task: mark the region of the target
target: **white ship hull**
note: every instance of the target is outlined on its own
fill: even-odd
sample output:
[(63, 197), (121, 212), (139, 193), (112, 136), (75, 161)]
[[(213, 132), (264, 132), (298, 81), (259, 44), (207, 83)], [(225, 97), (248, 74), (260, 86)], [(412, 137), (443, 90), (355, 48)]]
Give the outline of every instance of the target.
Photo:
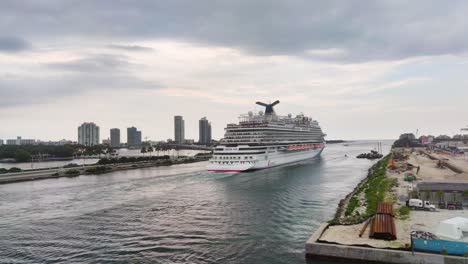
[(324, 148), (322, 143), (321, 146), (304, 150), (296, 151), (292, 151), (270, 150), (263, 154), (241, 154), (236, 156), (235, 152), (230, 152), (230, 156), (227, 156), (227, 159), (223, 159), (221, 155), (217, 156), (216, 153), (214, 158), (210, 160), (207, 169), (212, 172), (239, 172), (263, 169), (295, 163), (313, 159), (320, 155)]

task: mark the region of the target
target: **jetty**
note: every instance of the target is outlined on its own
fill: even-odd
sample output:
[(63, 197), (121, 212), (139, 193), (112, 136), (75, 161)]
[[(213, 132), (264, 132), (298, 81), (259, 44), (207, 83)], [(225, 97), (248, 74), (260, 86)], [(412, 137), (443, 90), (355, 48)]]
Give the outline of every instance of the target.
[(11, 173), (0, 174), (0, 184), (4, 184), (17, 182), (38, 180), (55, 178), (66, 177), (76, 177), (81, 175), (102, 174), (117, 171), (138, 169), (161, 166), (166, 166), (206, 161), (211, 157), (207, 156), (199, 156), (186, 158), (188, 157), (165, 160), (160, 160), (152, 161), (154, 160), (135, 162), (108, 164), (103, 165), (99, 164), (94, 164), (68, 167), (70, 166), (41, 169), (27, 170)]
[[(458, 240), (447, 240), (440, 231), (439, 226), (454, 219), (462, 219), (468, 221), (468, 204), (465, 199), (468, 195), (468, 161), (463, 155), (447, 153), (426, 148), (414, 147), (410, 148), (393, 148), (390, 154), (380, 160), (370, 168), (367, 176), (340, 203), (333, 219), (326, 223), (322, 223), (305, 244), (306, 258), (322, 258), (352, 261), (359, 263), (418, 263), (422, 264), (451, 263), (468, 263), (468, 237), (463, 233)], [(409, 208), (406, 203), (410, 199), (421, 201), (433, 207), (437, 205), (435, 211), (425, 206)]]

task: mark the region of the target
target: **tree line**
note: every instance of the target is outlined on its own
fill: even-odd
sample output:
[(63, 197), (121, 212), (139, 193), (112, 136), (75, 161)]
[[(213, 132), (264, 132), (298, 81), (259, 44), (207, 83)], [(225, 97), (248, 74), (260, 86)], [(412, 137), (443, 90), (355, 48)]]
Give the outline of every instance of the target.
[(17, 162), (28, 162), (33, 159), (37, 159), (42, 156), (42, 157), (65, 158), (71, 158), (75, 156), (88, 155), (94, 155), (105, 154), (108, 149), (106, 146), (100, 145), (86, 147), (79, 145), (63, 145), (59, 146), (51, 145), (0, 145), (0, 159), (13, 159)]

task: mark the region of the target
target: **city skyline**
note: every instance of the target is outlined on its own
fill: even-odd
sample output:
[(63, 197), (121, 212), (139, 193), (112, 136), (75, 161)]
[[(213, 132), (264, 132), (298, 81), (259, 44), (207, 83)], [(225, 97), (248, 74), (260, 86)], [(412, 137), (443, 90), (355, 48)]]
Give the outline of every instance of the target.
[[(69, 140), (73, 142), (79, 142), (80, 127), (84, 125), (94, 125), (98, 129), (98, 133), (99, 141), (108, 140), (112, 141), (114, 132), (115, 144), (128, 144), (129, 135), (128, 133), (129, 129), (134, 129), (138, 133), (139, 131), (141, 137), (142, 130), (137, 130), (136, 126), (128, 126), (122, 131), (126, 131), (126, 134), (121, 133), (121, 129), (114, 127), (108, 129), (109, 134), (104, 134), (101, 138), (101, 132), (100, 134), (101, 127), (96, 123), (98, 122), (83, 122), (78, 128), (78, 134), (68, 139), (66, 138), (62, 138), (59, 140), (56, 139), (52, 140), (44, 140), (41, 138), (33, 137), (33, 139), (22, 139), (23, 136), (17, 136), (5, 138), (0, 138), (0, 140), (4, 141), (11, 140), (17, 141), (18, 140), (25, 140), (29, 141), (34, 140), (38, 142), (47, 142), (49, 141), (54, 142), (64, 140)], [(196, 140), (200, 135), (200, 122), (197, 123), (197, 133), (196, 137), (190, 138), (185, 138), (185, 121), (182, 116), (174, 116), (173, 133), (173, 137), (164, 138), (160, 138), (144, 137), (148, 140), (155, 141), (166, 141), (169, 139), (176, 141), (175, 130), (176, 130), (177, 118), (181, 118), (182, 124), (182, 138), (185, 140)], [(122, 138), (127, 138), (126, 142), (122, 142)], [(146, 141), (146, 139), (141, 138), (141, 142)], [(211, 121), (209, 125), (211, 131)], [(206, 117), (202, 117), (201, 119), (206, 119)], [(22, 135), (25, 133), (18, 133)]]
[[(421, 136), (423, 135), (427, 136), (431, 135), (436, 137), (442, 135), (447, 135), (451, 137), (457, 135), (464, 134), (468, 129), (468, 124), (458, 129), (452, 130), (441, 131), (434, 133), (424, 133), (418, 129), (414, 131), (403, 131), (403, 133), (412, 133), (417, 134)], [(41, 138), (32, 136), (28, 136), (29, 140), (35, 140), (38, 142), (43, 142), (45, 143), (50, 142), (69, 141), (74, 142), (78, 142), (78, 139), (75, 133), (75, 135), (69, 138), (65, 137), (51, 138)], [(120, 139), (124, 138), (128, 138), (128, 135), (121, 133), (120, 129), (115, 127), (109, 126), (109, 135), (104, 135), (100, 140), (102, 143), (102, 140), (111, 139), (111, 130), (115, 129), (119, 129), (119, 135), (120, 143), (127, 144), (127, 142), (124, 142)], [(18, 137), (24, 137), (19, 135), (32, 135), (27, 133), (18, 133), (13, 136), (9, 137), (0, 137), (0, 141), (3, 141), (3, 144), (6, 144), (7, 140), (17, 140)], [(197, 141), (200, 135), (199, 120), (198, 121), (196, 129), (196, 134), (192, 137), (184, 137), (185, 140), (193, 140)], [(147, 136), (147, 139), (153, 141), (166, 141), (170, 139), (175, 141), (175, 137), (154, 138), (150, 136)], [(349, 139), (345, 138), (339, 138), (345, 140), (359, 140), (361, 139), (366, 140), (366, 138)], [(172, 120), (172, 132), (172, 136), (174, 136), (174, 120)], [(327, 140), (334, 140), (338, 138), (329, 138), (328, 136)], [(211, 138), (214, 140), (218, 140), (222, 138), (222, 136), (219, 138)], [(380, 138), (367, 138), (371, 140), (378, 139)], [(386, 139), (392, 140), (395, 138), (387, 138)], [(127, 129), (122, 130), (126, 133)], [(384, 137), (379, 139), (385, 139)], [(93, 123), (98, 123), (96, 122), (90, 122)], [(211, 121), (210, 126), (211, 128)], [(184, 130), (185, 132), (185, 125)]]
[[(468, 111), (465, 100), (468, 96), (466, 69), (468, 62), (468, 32), (465, 15), (468, 11), (468, 2), (460, 1), (450, 5), (443, 2), (425, 2), (424, 7), (418, 4), (389, 1), (363, 1), (359, 4), (328, 1), (324, 3), (296, 1), (272, 4), (268, 1), (250, 1), (220, 2), (217, 6), (203, 2), (184, 2), (183, 16), (178, 1), (163, 2), (143, 1), (136, 3), (99, 1), (64, 2), (51, 0), (36, 2), (6, 0), (0, 4), (0, 32), (11, 32), (0, 37), (0, 120), (4, 124), (0, 129), (0, 138), (14, 138), (18, 133), (27, 138), (50, 140), (74, 137), (76, 124), (88, 119), (100, 124), (103, 131), (132, 124), (145, 130), (144, 134), (156, 139), (173, 138), (171, 117), (178, 113), (186, 118), (186, 138), (197, 138), (197, 121), (200, 116), (209, 116), (213, 124), (213, 138), (221, 138), (226, 124), (236, 122), (239, 115), (255, 109), (254, 101), (281, 100), (277, 112), (282, 115), (303, 113), (319, 121), (329, 139), (392, 139), (402, 133), (418, 129), (423, 134), (456, 134), (467, 122)], [(108, 18), (96, 10), (107, 10), (118, 15)]]

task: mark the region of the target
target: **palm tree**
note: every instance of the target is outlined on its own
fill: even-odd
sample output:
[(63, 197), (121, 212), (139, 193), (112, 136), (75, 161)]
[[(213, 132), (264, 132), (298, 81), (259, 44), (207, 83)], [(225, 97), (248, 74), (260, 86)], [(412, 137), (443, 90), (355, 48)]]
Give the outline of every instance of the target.
[(161, 149), (162, 149), (160, 144), (156, 144), (158, 145), (155, 145), (155, 148), (157, 156), (159, 156), (159, 153)]
[(436, 194), (438, 198), (439, 202), (442, 202), (443, 196), (444, 198), (444, 192), (440, 190), (436, 192)]
[(165, 155), (167, 150), (168, 151), (170, 149), (167, 145), (163, 145), (163, 152)]
[(144, 145), (141, 149), (141, 153), (144, 155), (147, 151), (146, 147)]
[(150, 158), (152, 156), (152, 152), (154, 151), (153, 147), (150, 145), (147, 150), (150, 154)]

